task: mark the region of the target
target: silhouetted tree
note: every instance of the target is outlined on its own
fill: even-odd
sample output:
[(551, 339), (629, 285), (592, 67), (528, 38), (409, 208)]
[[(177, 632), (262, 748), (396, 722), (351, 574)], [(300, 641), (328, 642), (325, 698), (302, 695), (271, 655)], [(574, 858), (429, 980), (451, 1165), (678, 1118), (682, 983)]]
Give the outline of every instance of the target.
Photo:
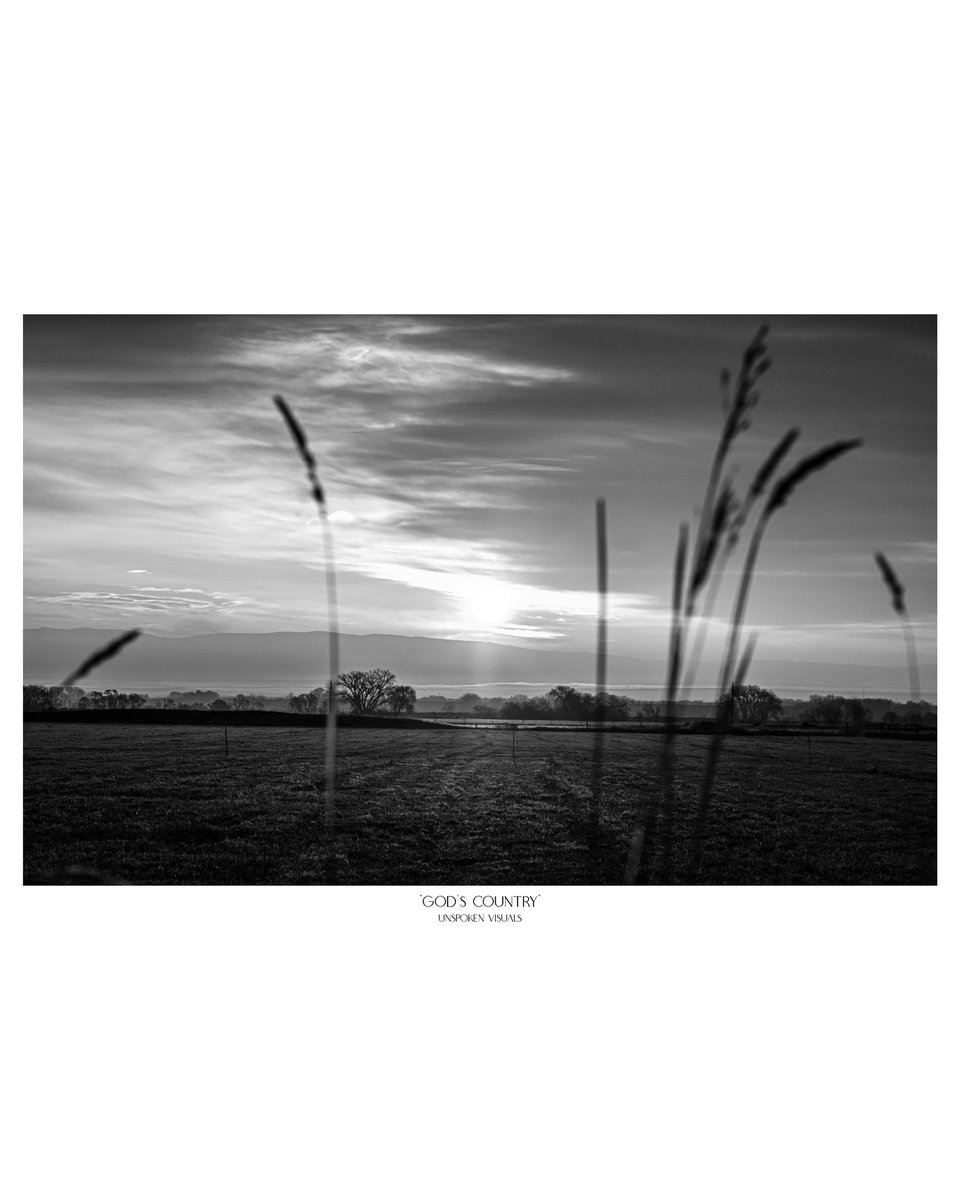
[(804, 709), (802, 714), (805, 720), (812, 724), (831, 725), (839, 725), (843, 723), (844, 709), (843, 711), (844, 698), (831, 694), (824, 695), (812, 694), (808, 706)]
[(783, 701), (771, 691), (755, 685), (738, 685), (734, 684), (731, 689), (733, 705), (732, 718), (736, 721), (754, 724), (763, 724), (772, 717), (783, 715)]
[(546, 699), (551, 704), (554, 714), (566, 720), (589, 720), (593, 707), (593, 697), (570, 686), (564, 685), (558, 685), (547, 693)]
[(394, 685), (387, 690), (387, 702), (391, 711), (396, 715), (402, 712), (414, 712), (417, 698), (415, 689), (408, 685)]
[(911, 700), (904, 705), (906, 723), (912, 725), (919, 725), (922, 721), (924, 706), (920, 703)]
[(532, 698), (512, 698), (506, 701), (500, 710), (500, 716), (505, 719), (514, 720), (542, 720), (555, 718), (557, 714), (555, 709), (549, 700), (544, 696)]
[(390, 688), (395, 684), (396, 677), (392, 672), (383, 668), (375, 668), (368, 671), (354, 671), (339, 674), (337, 679), (339, 700), (350, 704), (353, 713), (357, 715), (370, 715), (386, 705)]
[(843, 703), (843, 717), (845, 728), (851, 728), (855, 731), (859, 731), (868, 717), (867, 709), (861, 701), (856, 699), (844, 698)]
[(603, 721), (622, 721), (628, 719), (630, 711), (629, 703), (626, 698), (605, 692), (601, 692), (592, 698), (593, 719)]

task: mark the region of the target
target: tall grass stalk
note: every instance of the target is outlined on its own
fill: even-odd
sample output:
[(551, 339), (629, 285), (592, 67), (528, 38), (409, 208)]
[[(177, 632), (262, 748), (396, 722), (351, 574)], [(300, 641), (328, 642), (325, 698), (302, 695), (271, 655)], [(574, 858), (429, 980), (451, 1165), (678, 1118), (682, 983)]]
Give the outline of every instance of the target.
[(721, 697), (725, 695), (729, 687), (736, 658), (739, 638), (743, 624), (761, 542), (774, 512), (785, 507), (795, 488), (812, 474), (824, 468), (841, 456), (863, 444), (859, 438), (829, 444), (801, 460), (776, 483), (755, 527), (742, 573), (729, 628), (727, 648), (720, 675), (719, 692)]
[(762, 497), (768, 484), (800, 434), (799, 428), (793, 428), (786, 433), (774, 447), (759, 468), (743, 501), (738, 507), (726, 533), (716, 566), (711, 576), (709, 588), (699, 620), (697, 632), (681, 690), (686, 695), (693, 686), (700, 663), (706, 632), (714, 611), (726, 568), (738, 544), (741, 532), (747, 524), (755, 503)]
[(593, 784), (589, 815), (589, 834), (591, 845), (595, 847), (599, 841), (603, 770), (604, 726), (605, 715), (603, 698), (606, 692), (607, 668), (608, 618), (608, 559), (606, 513), (606, 501), (598, 497), (596, 505), (597, 583), (598, 614), (597, 619), (596, 679), (596, 722), (594, 734), (593, 757)]
[(329, 671), (326, 734), (324, 807), (324, 820), (328, 841), (328, 849), (332, 859), (332, 837), (335, 829), (336, 811), (337, 700), (336, 684), (339, 673), (339, 637), (336, 580), (332, 535), (324, 492), (319, 479), (316, 460), (310, 448), (304, 431), (282, 396), (274, 395), (274, 402), (285, 422), (300, 456), (305, 464), (313, 498), (319, 511), (325, 568)]
[[(673, 873), (673, 829), (676, 794), (675, 745), (678, 692), (687, 692), (694, 684), (707, 628), (715, 607), (726, 568), (753, 513), (800, 435), (795, 427), (784, 434), (764, 459), (742, 501), (737, 500), (726, 467), (735, 440), (750, 427), (750, 413), (759, 401), (758, 382), (772, 364), (765, 345), (769, 327), (762, 325), (746, 348), (731, 395), (731, 373), (724, 369), (720, 378), (726, 413), (710, 468), (689, 562), (686, 525), (682, 525), (674, 564), (671, 629), (666, 694), (666, 724), (661, 753), (661, 798), (652, 797), (643, 805), (627, 861), (625, 882), (651, 883), (656, 855), (660, 877), (669, 881)], [(830, 444), (804, 458), (777, 478), (753, 528), (727, 626), (727, 638), (718, 680), (717, 719), (699, 786), (687, 878), (695, 877), (700, 860), (714, 778), (724, 738), (731, 722), (732, 692), (744, 683), (757, 639), (753, 636), (741, 655), (740, 644), (750, 592), (763, 539), (773, 514), (786, 505), (797, 485), (861, 443), (857, 439)], [(696, 638), (685, 666), (685, 657), (694, 621), (698, 622)], [(655, 836), (662, 809), (663, 833), (658, 847)]]
[(905, 644), (911, 699), (918, 704), (921, 699), (919, 672), (914, 636), (904, 600), (905, 589), (889, 561), (882, 552), (876, 552), (874, 556), (884, 581), (890, 591), (893, 608), (900, 618)]
[[(666, 727), (662, 747), (660, 772), (664, 814), (664, 833), (661, 865), (664, 879), (672, 874), (675, 765), (676, 706), (689, 627), (696, 614), (698, 598), (714, 574), (721, 545), (729, 556), (731, 546), (729, 537), (738, 507), (729, 477), (720, 489), (726, 463), (737, 437), (750, 427), (749, 414), (759, 401), (758, 380), (772, 365), (765, 346), (769, 327), (762, 325), (744, 351), (732, 396), (728, 393), (732, 374), (725, 368), (721, 373), (721, 385), (726, 414), (711, 465), (687, 572), (687, 526), (682, 524), (675, 559), (666, 702)], [(652, 878), (660, 803), (657, 797), (652, 797), (644, 804), (627, 861), (625, 883), (649, 883)], [(698, 646), (702, 646), (707, 621), (701, 616)], [(717, 597), (718, 581), (709, 594), (711, 607)], [(695, 670), (684, 680), (684, 689), (693, 682)]]
[(713, 783), (725, 736), (729, 729), (733, 715), (733, 698), (736, 691), (744, 682), (756, 647), (757, 635), (753, 633), (749, 640), (727, 694), (721, 697), (717, 707), (715, 729), (709, 745), (702, 776), (692, 835), (690, 859), (687, 870), (688, 881), (693, 881), (699, 868), (705, 836)]
[[(756, 388), (760, 378), (770, 368), (771, 360), (767, 354), (766, 339), (770, 327), (762, 324), (744, 352), (733, 395), (711, 466), (696, 535), (686, 608), (687, 618), (693, 615), (697, 594), (709, 575), (709, 557), (711, 550), (711, 533), (715, 525), (716, 496), (725, 463), (735, 439), (750, 427), (749, 413), (757, 404), (759, 397)], [(721, 375), (722, 387), (726, 389), (730, 373), (725, 369)]]
[(732, 686), (742, 684), (749, 656), (745, 655), (736, 670), (739, 641), (745, 618), (750, 592), (762, 541), (774, 512), (786, 506), (795, 488), (812, 474), (824, 468), (841, 456), (862, 444), (861, 440), (853, 439), (830, 444), (803, 459), (777, 481), (755, 527), (741, 574), (735, 602), (729, 624), (727, 644), (718, 682), (718, 711), (716, 725), (701, 781), (688, 878), (694, 876), (700, 862), (708, 808), (719, 755), (730, 720), (730, 698)]
[[(664, 849), (664, 873), (671, 866), (674, 783), (674, 742), (676, 730), (676, 700), (683, 655), (684, 620), (682, 611), (689, 531), (686, 523), (681, 523), (674, 564), (671, 632), (668, 663), (668, 674), (665, 717), (666, 723), (661, 756), (661, 775), (666, 834)], [(659, 815), (659, 801), (656, 794), (651, 794), (643, 805), (629, 854), (624, 879), (627, 884), (650, 882), (653, 869), (653, 855)]]

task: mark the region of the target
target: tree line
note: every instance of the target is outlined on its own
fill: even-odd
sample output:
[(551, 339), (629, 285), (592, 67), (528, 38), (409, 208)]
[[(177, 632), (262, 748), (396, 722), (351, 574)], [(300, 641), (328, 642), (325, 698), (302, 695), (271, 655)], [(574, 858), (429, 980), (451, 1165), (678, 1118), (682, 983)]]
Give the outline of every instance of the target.
[[(884, 699), (860, 699), (829, 694), (812, 694), (807, 702), (785, 702), (771, 690), (754, 685), (734, 685), (718, 707), (706, 702), (687, 702), (693, 711), (708, 715), (726, 710), (733, 723), (760, 726), (783, 720), (808, 725), (858, 730), (869, 722), (911, 725), (935, 725), (936, 707), (924, 701), (900, 703)], [(658, 722), (664, 714), (658, 701), (639, 701), (606, 692), (596, 694), (559, 683), (544, 695), (486, 699), (469, 691), (454, 701), (442, 696), (425, 697), (418, 710), (506, 720), (563, 720), (571, 722), (623, 721), (634, 720)], [(161, 699), (109, 689), (86, 691), (82, 688), (28, 684), (23, 687), (23, 710), (54, 711), (59, 709), (114, 710), (147, 708), (226, 711), (262, 710), (270, 703), (262, 693), (239, 693), (229, 699), (212, 690), (176, 691)], [(415, 688), (397, 682), (394, 673), (384, 668), (340, 673), (335, 684), (339, 711), (360, 715), (415, 713), (419, 708)], [(300, 714), (325, 714), (329, 707), (329, 689), (318, 686), (309, 692), (285, 696), (287, 711)], [(272, 701), (273, 709), (284, 701)]]
[(883, 698), (859, 699), (830, 694), (823, 695), (815, 694), (795, 714), (802, 722), (814, 725), (837, 726), (856, 730), (871, 722), (892, 725), (928, 726), (936, 724), (936, 707), (925, 701), (893, 702)]
[(67, 709), (88, 710), (135, 710), (145, 708), (196, 711), (263, 710), (268, 698), (259, 694), (237, 694), (228, 701), (215, 692), (203, 691), (182, 693), (174, 692), (163, 698), (152, 698), (144, 694), (119, 692), (115, 689), (93, 690), (87, 691), (78, 687), (47, 686), (27, 683), (23, 688), (23, 711), (54, 711)]

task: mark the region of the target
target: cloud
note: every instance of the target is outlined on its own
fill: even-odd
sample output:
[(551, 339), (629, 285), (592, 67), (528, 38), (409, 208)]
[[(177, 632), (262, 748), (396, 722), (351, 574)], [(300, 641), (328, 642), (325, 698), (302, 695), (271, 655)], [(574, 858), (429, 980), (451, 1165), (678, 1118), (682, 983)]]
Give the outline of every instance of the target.
[(45, 595), (29, 595), (25, 598), (34, 602), (90, 610), (106, 611), (132, 616), (205, 615), (228, 612), (249, 602), (247, 597), (214, 592), (207, 592), (194, 588), (171, 588), (143, 587), (126, 592), (110, 591), (71, 591)]
[(513, 623), (504, 623), (497, 631), (499, 636), (504, 636), (535, 640), (562, 639), (565, 635), (559, 631), (543, 630), (531, 625), (520, 625)]
[[(468, 607), (476, 617), (482, 618), (485, 609), (503, 617), (495, 623), (498, 628), (522, 628), (507, 618), (519, 614), (535, 614), (554, 617), (595, 617), (597, 612), (597, 592), (545, 587), (510, 581), (476, 569), (463, 571), (413, 567), (397, 563), (374, 563), (366, 565), (366, 573), (372, 577), (402, 583), (412, 588), (437, 592)], [(615, 592), (608, 595), (608, 616), (612, 622), (641, 614), (650, 602), (651, 597), (627, 595)]]
[(304, 328), (304, 323), (262, 328), (234, 350), (230, 361), (242, 370), (279, 374), (296, 382), (297, 387), (356, 393), (439, 392), (494, 383), (520, 389), (574, 378), (574, 370), (545, 363), (533, 363), (502, 357), (494, 353), (424, 345), (424, 338), (444, 331), (439, 325), (420, 326), (415, 319), (367, 318), (361, 323), (347, 323), (339, 328)]

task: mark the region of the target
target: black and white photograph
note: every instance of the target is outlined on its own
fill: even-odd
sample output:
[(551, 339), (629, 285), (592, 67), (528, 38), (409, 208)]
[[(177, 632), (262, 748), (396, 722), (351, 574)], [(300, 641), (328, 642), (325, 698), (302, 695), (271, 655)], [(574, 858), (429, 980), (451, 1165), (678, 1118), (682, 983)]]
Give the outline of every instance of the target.
[(936, 882), (936, 317), (569, 316), (29, 317), (25, 319), (25, 881), (32, 883), (229, 884), (923, 884)]
[(955, 38), (944, 5), (643, 3), (279, 1), (270, 7), (177, 0), (162, 6), (51, 1), (10, 11), (5, 75), (7, 370), (5, 545), (22, 587), (5, 593), (11, 722), (5, 837), (5, 1190), (19, 1200), (372, 1200), (606, 1200), (951, 1200), (956, 1194), (956, 878), (956, 635), (942, 613), (956, 587), (956, 329)]

